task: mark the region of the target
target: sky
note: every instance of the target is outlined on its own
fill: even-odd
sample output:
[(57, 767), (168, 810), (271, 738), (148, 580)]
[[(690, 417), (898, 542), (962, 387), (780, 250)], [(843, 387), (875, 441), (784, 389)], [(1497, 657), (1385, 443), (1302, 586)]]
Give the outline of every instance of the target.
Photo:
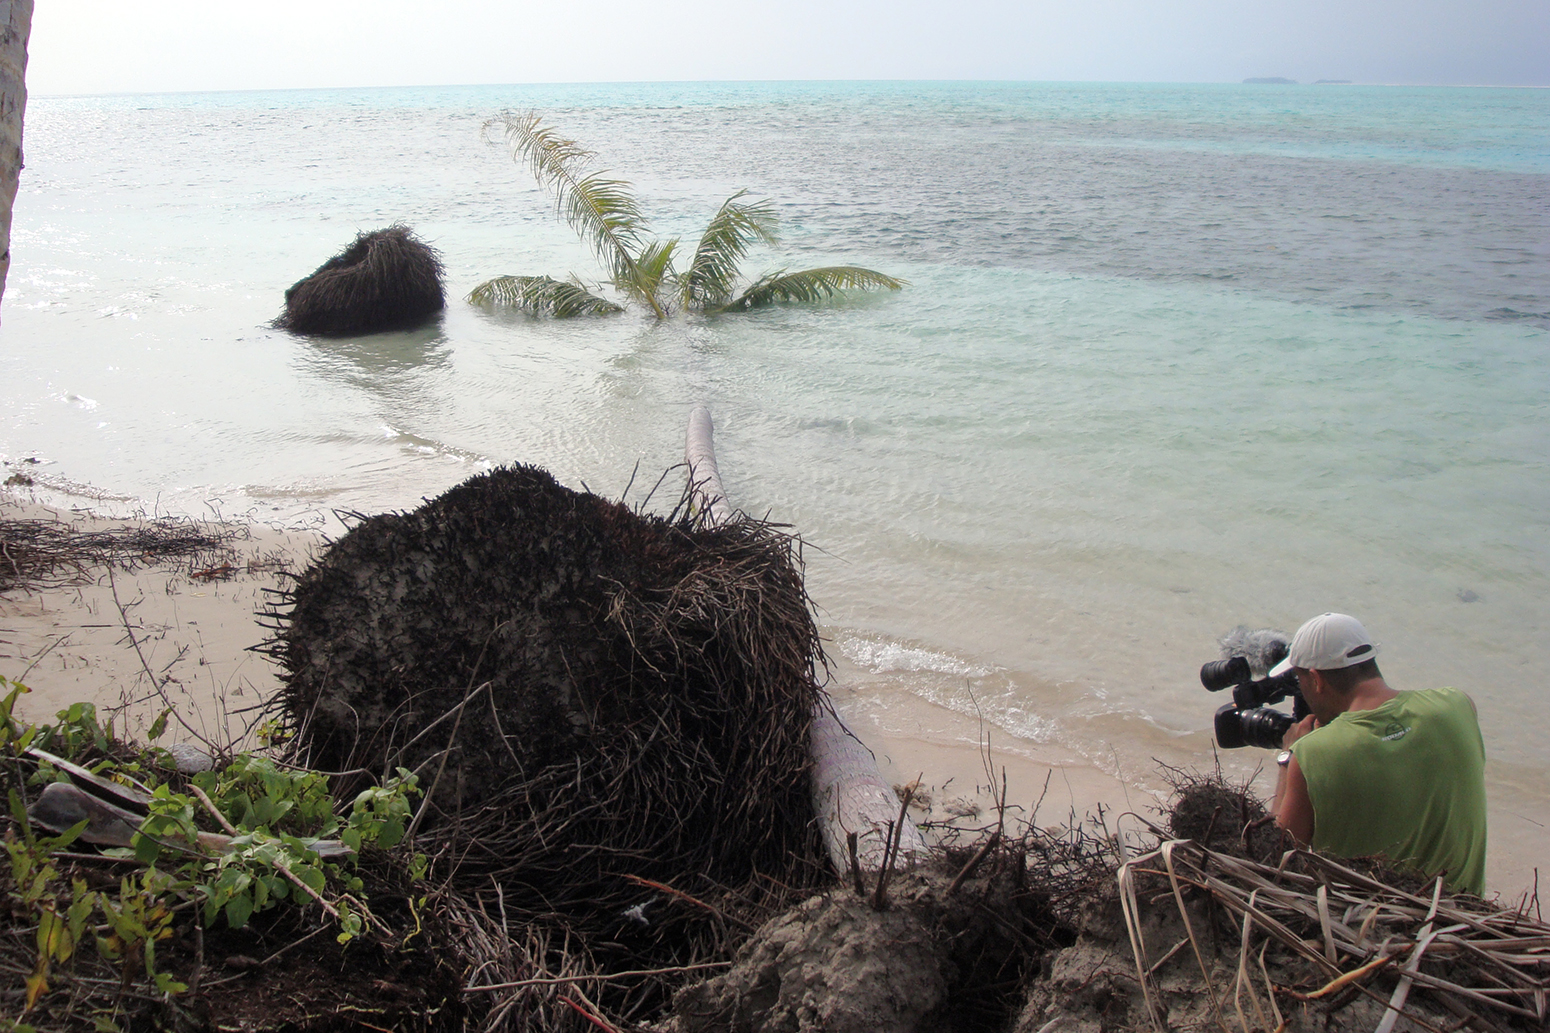
[(1543, 0), (789, 0), (780, 7), (743, 0), (573, 0), (563, 3), (522, 0), (271, 0), (237, 3), (214, 0), (37, 0), (26, 76), (30, 95), (299, 88), (568, 82), (835, 79), (969, 79), (1059, 81), (1236, 82), (1252, 77), (1439, 85), (1550, 86), (1550, 2)]

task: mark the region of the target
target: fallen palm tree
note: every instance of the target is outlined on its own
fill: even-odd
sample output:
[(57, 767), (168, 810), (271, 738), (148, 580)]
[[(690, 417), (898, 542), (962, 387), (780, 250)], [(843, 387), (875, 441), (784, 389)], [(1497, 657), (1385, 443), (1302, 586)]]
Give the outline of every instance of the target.
[[(925, 841), (905, 808), (898, 808), (895, 795), (881, 776), (874, 755), (842, 722), (826, 698), (814, 708), (810, 737), (813, 809), (832, 865), (838, 873), (847, 874), (852, 864), (859, 870), (878, 872), (890, 868), (894, 854), (907, 859), (925, 855)], [(686, 436), (686, 461), (689, 467), (691, 499), (711, 522), (721, 524), (736, 518), (723, 486), (715, 454), (713, 421), (709, 409), (698, 405), (691, 411)]]
[(441, 261), (437, 252), (414, 235), (408, 226), (394, 225), (384, 229), (360, 233), (349, 246), (285, 292), (285, 311), (273, 323), (277, 328), (300, 334), (331, 335), (354, 335), (417, 327), (445, 308)]

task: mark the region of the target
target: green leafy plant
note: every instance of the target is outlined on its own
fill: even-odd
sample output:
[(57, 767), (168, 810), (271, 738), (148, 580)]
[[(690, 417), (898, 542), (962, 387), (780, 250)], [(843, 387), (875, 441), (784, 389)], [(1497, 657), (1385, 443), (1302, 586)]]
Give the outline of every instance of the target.
[[(648, 306), (659, 319), (676, 308), (705, 313), (740, 311), (781, 302), (823, 301), (848, 290), (901, 289), (905, 280), (854, 265), (765, 274), (739, 293), (741, 263), (755, 244), (777, 244), (777, 218), (770, 201), (745, 201), (746, 190), (725, 200), (702, 234), (684, 270), (676, 266), (679, 240), (651, 240), (646, 218), (627, 181), (614, 178), (606, 171), (590, 171), (596, 155), (549, 127), (535, 113), (505, 114), (485, 124), (487, 130), (500, 126), (516, 160), (526, 163), (536, 180), (555, 197), (557, 212), (593, 251), (608, 275), (608, 283), (627, 298)], [(500, 276), (477, 286), (467, 298), (473, 303), (513, 306), (531, 313), (562, 317), (623, 311), (621, 306), (586, 289), (578, 278), (561, 281), (545, 276)]]
[[(33, 917), (38, 960), (26, 980), (28, 1013), (47, 990), (52, 967), (70, 960), (83, 942), (93, 942), (100, 957), (118, 967), (123, 988), (142, 978), (163, 995), (179, 994), (188, 987), (157, 967), (156, 945), (171, 936), (176, 914), (191, 903), (206, 926), (220, 921), (241, 929), (255, 914), (283, 903), (319, 905), (338, 922), (338, 940), (344, 944), (376, 922), (362, 894), (362, 881), (347, 868), (323, 858), (316, 848), (320, 840), (334, 836), (356, 851), (369, 847), (392, 848), (403, 840), (417, 790), (415, 775), (401, 768), (386, 784), (363, 789), (346, 808), (330, 794), (327, 777), (255, 754), (239, 754), (222, 770), (197, 773), (189, 783), (161, 781), (165, 773), (156, 763), (133, 759), (98, 722), (91, 704), (75, 704), (59, 712), (56, 724), (28, 725), (15, 717), (15, 703), (26, 687), (0, 678), (9, 691), (0, 700), (0, 755), (14, 779), (7, 798), (17, 831), (2, 842), (9, 862), (10, 912)], [(32, 831), (16, 775), (28, 746), (40, 745), (103, 776), (122, 781), (133, 771), (150, 789), (147, 815), (121, 856), (132, 857), (144, 867), (122, 878), (117, 895), (92, 891), (78, 878), (65, 887), (52, 857), (82, 834), (86, 820), (58, 836), (40, 837)], [(41, 760), (31, 782), (44, 785), (65, 775)], [(424, 877), (426, 859), (416, 854), (410, 864), (412, 878)], [(213, 819), (223, 833), (205, 832), (199, 825)]]

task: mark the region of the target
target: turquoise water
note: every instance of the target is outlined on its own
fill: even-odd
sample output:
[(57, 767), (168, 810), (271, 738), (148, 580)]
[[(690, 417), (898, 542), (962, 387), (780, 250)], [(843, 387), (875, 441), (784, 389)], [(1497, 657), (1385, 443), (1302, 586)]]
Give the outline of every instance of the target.
[[(0, 456), (27, 466), (57, 497), (117, 507), (305, 522), (331, 510), (406, 507), (495, 462), (536, 462), (571, 484), (637, 500), (679, 456), (689, 407), (710, 405), (727, 489), (744, 508), (792, 524), (808, 542), (809, 581), (843, 678), (881, 709), (934, 705), (982, 716), (1009, 750), (1053, 743), (1106, 767), (1203, 758), (1214, 705), (1194, 676), (1235, 623), (1286, 628), (1325, 608), (1358, 613), (1382, 644), (1385, 673), (1401, 688), (1456, 683), (1479, 700), (1498, 796), (1543, 826), (1550, 821), (1544, 692), (1550, 607), (1550, 371), (1550, 93), (1528, 90), (918, 83), (778, 83), (438, 88), (32, 99), (0, 340)], [(691, 236), (734, 189), (773, 199), (784, 221), (781, 245), (750, 258), (749, 271), (853, 261), (910, 279), (903, 293), (717, 318), (541, 320), (474, 309), (456, 299), (496, 273), (600, 274), (540, 193), (479, 126), (501, 109), (542, 109), (635, 186), (660, 233)], [(316, 342), (267, 329), (286, 287), (365, 229), (406, 221), (444, 252), (451, 305), (441, 321), (416, 333)], [(1225, 759), (1238, 772), (1264, 759), (1243, 753)]]

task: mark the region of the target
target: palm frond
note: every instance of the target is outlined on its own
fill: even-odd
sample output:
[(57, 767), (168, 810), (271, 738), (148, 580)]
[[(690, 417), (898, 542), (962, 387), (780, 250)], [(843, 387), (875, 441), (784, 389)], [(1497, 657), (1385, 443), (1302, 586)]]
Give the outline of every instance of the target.
[(837, 266), (810, 269), (791, 273), (782, 271), (761, 277), (737, 298), (715, 311), (740, 311), (765, 306), (779, 302), (812, 302), (826, 300), (846, 290), (888, 289), (897, 290), (908, 285), (908, 281), (864, 268), (852, 266)]
[(748, 191), (740, 191), (726, 200), (707, 226), (699, 242), (689, 269), (681, 282), (683, 304), (686, 308), (708, 310), (723, 306), (731, 299), (738, 275), (738, 265), (755, 242), (775, 244), (777, 219), (772, 204), (767, 200), (747, 204), (739, 201)]
[(637, 280), (624, 286), (631, 295), (655, 302), (659, 316), (665, 313), (666, 306), (663, 302), (665, 287), (677, 279), (673, 261), (679, 241), (675, 238), (665, 242), (653, 241), (645, 246), (637, 257), (636, 270)]
[(561, 318), (585, 315), (617, 313), (623, 311), (621, 306), (589, 292), (577, 283), (558, 281), (546, 276), (508, 276), (495, 278), (477, 286), (466, 298), (471, 303), (514, 307), (534, 315), (550, 315)]
[[(542, 125), (540, 116), (531, 112), (521, 115), (506, 113), (486, 124), (486, 129), (500, 124), (515, 159), (526, 161), (536, 180), (556, 197), (556, 208), (609, 271), (616, 284), (626, 288), (640, 278), (636, 265), (647, 223), (627, 181), (611, 178), (604, 172), (586, 172), (596, 154), (559, 135), (553, 127)], [(666, 315), (655, 296), (644, 297), (659, 317)]]

